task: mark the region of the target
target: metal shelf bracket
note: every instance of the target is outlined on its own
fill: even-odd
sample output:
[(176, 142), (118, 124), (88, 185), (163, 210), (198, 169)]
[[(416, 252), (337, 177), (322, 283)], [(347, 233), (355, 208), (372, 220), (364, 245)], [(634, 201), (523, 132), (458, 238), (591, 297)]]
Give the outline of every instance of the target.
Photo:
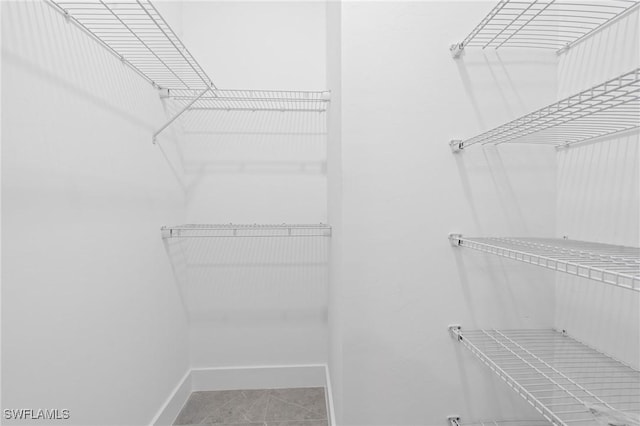
[(451, 336), (457, 340), (460, 341), (462, 340), (461, 327), (459, 324), (451, 324), (449, 325), (448, 326), (448, 330)]
[(446, 417), (450, 425), (451, 426), (460, 426), (460, 416), (456, 415), (450, 415)]
[(452, 246), (456, 247), (462, 245), (462, 234), (458, 233), (450, 233), (448, 236), (450, 242)]
[(462, 43), (457, 43), (450, 45), (449, 49), (453, 58), (456, 59), (460, 57), (463, 52), (464, 48), (464, 44)]
[(161, 235), (162, 239), (167, 239), (171, 238), (178, 237), (180, 236), (181, 230), (179, 229), (174, 229), (164, 226), (162, 227), (161, 228)]
[(455, 139), (456, 140), (451, 140), (449, 143), (451, 150), (454, 153), (460, 152), (464, 147), (463, 140)]

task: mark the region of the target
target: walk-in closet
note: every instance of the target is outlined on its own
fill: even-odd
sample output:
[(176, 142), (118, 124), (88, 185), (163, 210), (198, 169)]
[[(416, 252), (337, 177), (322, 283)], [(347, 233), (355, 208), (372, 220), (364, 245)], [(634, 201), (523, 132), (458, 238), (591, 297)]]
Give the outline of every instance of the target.
[(1, 2), (1, 421), (5, 425), (296, 426), (640, 426), (640, 2), (635, 0), (543, 0), (413, 1), (308, 0), (11, 0)]

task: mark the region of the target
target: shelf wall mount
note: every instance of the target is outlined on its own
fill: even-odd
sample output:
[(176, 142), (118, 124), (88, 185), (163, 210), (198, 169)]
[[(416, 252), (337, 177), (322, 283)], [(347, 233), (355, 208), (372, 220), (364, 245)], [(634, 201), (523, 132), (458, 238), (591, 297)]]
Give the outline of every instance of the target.
[(449, 46), (453, 58), (459, 58), (464, 49), (469, 47), (488, 48), (529, 48), (554, 50), (559, 54), (638, 8), (640, 2), (633, 0), (607, 0), (596, 2), (577, 2), (569, 0), (501, 0), (461, 42)]
[(458, 139), (454, 139), (449, 142), (450, 147), (452, 152), (455, 153), (459, 152), (464, 148), (464, 144), (463, 140)]
[(450, 415), (446, 417), (449, 424), (449, 426), (461, 426), (460, 420), (460, 416), (456, 415)]
[(640, 248), (636, 247), (622, 246), (556, 238), (523, 238), (501, 237), (466, 237), (461, 234), (449, 234), (449, 240), (452, 246), (457, 247), (469, 248), (498, 256), (597, 281), (634, 291), (640, 292)]
[(560, 148), (630, 131), (636, 131), (640, 126), (640, 68), (635, 69), (576, 94), (478, 135), (464, 140), (454, 140), (449, 142), (453, 153), (474, 145), (514, 143), (522, 143), (548, 145)]
[(462, 54), (464, 49), (464, 44), (462, 43), (455, 43), (451, 45), (450, 46), (450, 51), (453, 58), (455, 59), (459, 58)]

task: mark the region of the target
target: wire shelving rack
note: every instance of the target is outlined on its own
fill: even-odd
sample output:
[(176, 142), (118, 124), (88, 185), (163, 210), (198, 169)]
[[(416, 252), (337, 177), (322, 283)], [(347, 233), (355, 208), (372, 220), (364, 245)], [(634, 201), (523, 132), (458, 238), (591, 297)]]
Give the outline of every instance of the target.
[(331, 227), (326, 224), (185, 224), (187, 225), (167, 226), (161, 228), (162, 238), (215, 238), (217, 237), (226, 238), (286, 237), (331, 237)]
[(155, 87), (161, 89), (161, 97), (175, 100), (179, 111), (154, 133), (153, 140), (185, 112), (195, 110), (298, 111), (325, 111), (331, 95), (326, 91), (221, 90), (217, 88), (197, 61), (149, 0), (48, 0), (51, 4), (69, 20), (77, 25), (109, 51)]
[(450, 48), (454, 57), (458, 57), (463, 49), (467, 47), (493, 48), (497, 49), (508, 47), (550, 49), (560, 52), (569, 48), (637, 7), (640, 3), (635, 0), (607, 0), (598, 2), (588, 1), (544, 0), (501, 0), (461, 42), (453, 45)]
[(451, 140), (450, 145), (454, 152), (476, 144), (490, 144), (517, 143), (544, 144), (562, 147), (640, 128), (640, 67), (610, 80), (483, 133), (465, 140)]
[(169, 97), (179, 102), (187, 104), (195, 100), (188, 110), (219, 110), (272, 111), (312, 111), (321, 112), (326, 111), (330, 96), (330, 91), (286, 91), (264, 90), (229, 90), (213, 89), (208, 94), (198, 97), (197, 91), (191, 90), (173, 90), (169, 91)]
[(188, 111), (277, 111), (284, 112), (288, 111), (299, 112), (325, 112), (330, 99), (330, 91), (289, 91), (232, 89), (223, 90), (215, 88), (207, 88), (202, 91), (194, 90), (168, 90), (165, 97), (175, 100), (181, 109), (167, 123), (154, 133), (153, 138), (154, 143), (159, 135), (177, 119)]
[(640, 411), (640, 372), (570, 337), (565, 333), (552, 330), (462, 330), (459, 325), (450, 325), (449, 330), (453, 337), (478, 358), (550, 422), (555, 425), (570, 426), (581, 426), (611, 424), (637, 424)]
[(52, 5), (64, 14), (66, 18), (76, 24), (113, 54), (156, 87), (166, 89), (182, 89), (201, 90), (211, 87), (215, 87), (211, 80), (186, 47), (149, 0), (84, 1), (74, 0), (49, 0)]
[(495, 420), (473, 421), (468, 422), (463, 420), (458, 416), (449, 416), (447, 419), (449, 423), (449, 426), (548, 426), (549, 422), (545, 420)]
[(640, 291), (640, 248), (564, 239), (545, 238), (465, 237), (459, 234), (449, 234), (451, 245), (469, 248), (503, 257), (594, 280), (619, 287), (636, 291)]
[(153, 138), (154, 143), (159, 135), (177, 119), (188, 111), (262, 111), (325, 112), (330, 101), (330, 91), (286, 91), (264, 90), (223, 90), (215, 88), (207, 88), (202, 91), (192, 90), (168, 90), (166, 96), (177, 102), (180, 108), (179, 112), (172, 117), (167, 123), (154, 133)]

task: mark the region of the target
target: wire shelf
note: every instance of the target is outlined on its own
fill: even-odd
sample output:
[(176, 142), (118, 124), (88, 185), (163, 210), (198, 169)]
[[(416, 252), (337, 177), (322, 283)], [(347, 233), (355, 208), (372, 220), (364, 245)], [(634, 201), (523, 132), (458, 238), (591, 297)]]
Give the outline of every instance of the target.
[(48, 0), (71, 21), (75, 23), (143, 77), (157, 87), (168, 89), (181, 89), (202, 90), (208, 87), (215, 87), (202, 68), (149, 0), (116, 0), (112, 1), (96, 0)]
[(563, 239), (543, 238), (488, 238), (464, 237), (459, 234), (449, 234), (450, 241), (455, 246), (462, 246), (554, 270), (598, 281), (636, 291), (640, 291), (640, 248)]
[(456, 58), (462, 49), (468, 47), (495, 48), (511, 47), (549, 49), (563, 51), (634, 9), (640, 4), (637, 0), (607, 0), (596, 2), (592, 1), (530, 0), (524, 1), (500, 0), (497, 4), (466, 37), (462, 42), (451, 46), (451, 50)]
[(169, 96), (176, 101), (188, 104), (194, 102), (189, 106), (189, 110), (222, 110), (269, 111), (314, 111), (321, 112), (326, 111), (330, 96), (330, 91), (281, 91), (259, 90), (228, 90), (212, 89), (208, 94), (200, 96), (195, 90), (171, 90)]
[(252, 238), (259, 237), (331, 237), (331, 226), (324, 224), (188, 224), (161, 228), (162, 238), (201, 238), (224, 237), (248, 237)]
[(70, 21), (76, 24), (113, 54), (156, 87), (162, 89), (161, 97), (174, 99), (180, 110), (152, 135), (154, 143), (159, 135), (185, 112), (194, 110), (261, 111), (326, 111), (331, 92), (310, 91), (228, 90), (218, 90), (209, 77), (149, 0), (50, 0), (48, 1)]
[(519, 118), (469, 139), (450, 141), (451, 148), (455, 151), (477, 144), (527, 143), (534, 144), (546, 144), (560, 147), (640, 128), (640, 67), (608, 81)]
[(223, 90), (212, 88), (208, 88), (201, 91), (180, 89), (176, 90), (169, 90), (166, 96), (177, 102), (181, 110), (171, 118), (167, 123), (154, 133), (153, 138), (154, 144), (159, 135), (177, 119), (188, 111), (269, 111), (320, 112), (326, 111), (330, 98), (330, 91), (284, 91), (262, 90)]
[(545, 420), (496, 420), (474, 421), (469, 422), (463, 421), (460, 417), (456, 416), (450, 416), (447, 418), (450, 426), (548, 426), (549, 422)]
[(638, 425), (640, 409), (640, 372), (562, 333), (552, 330), (463, 330), (456, 324), (448, 327), (452, 335), (548, 420), (553, 424), (565, 426), (610, 425)]

